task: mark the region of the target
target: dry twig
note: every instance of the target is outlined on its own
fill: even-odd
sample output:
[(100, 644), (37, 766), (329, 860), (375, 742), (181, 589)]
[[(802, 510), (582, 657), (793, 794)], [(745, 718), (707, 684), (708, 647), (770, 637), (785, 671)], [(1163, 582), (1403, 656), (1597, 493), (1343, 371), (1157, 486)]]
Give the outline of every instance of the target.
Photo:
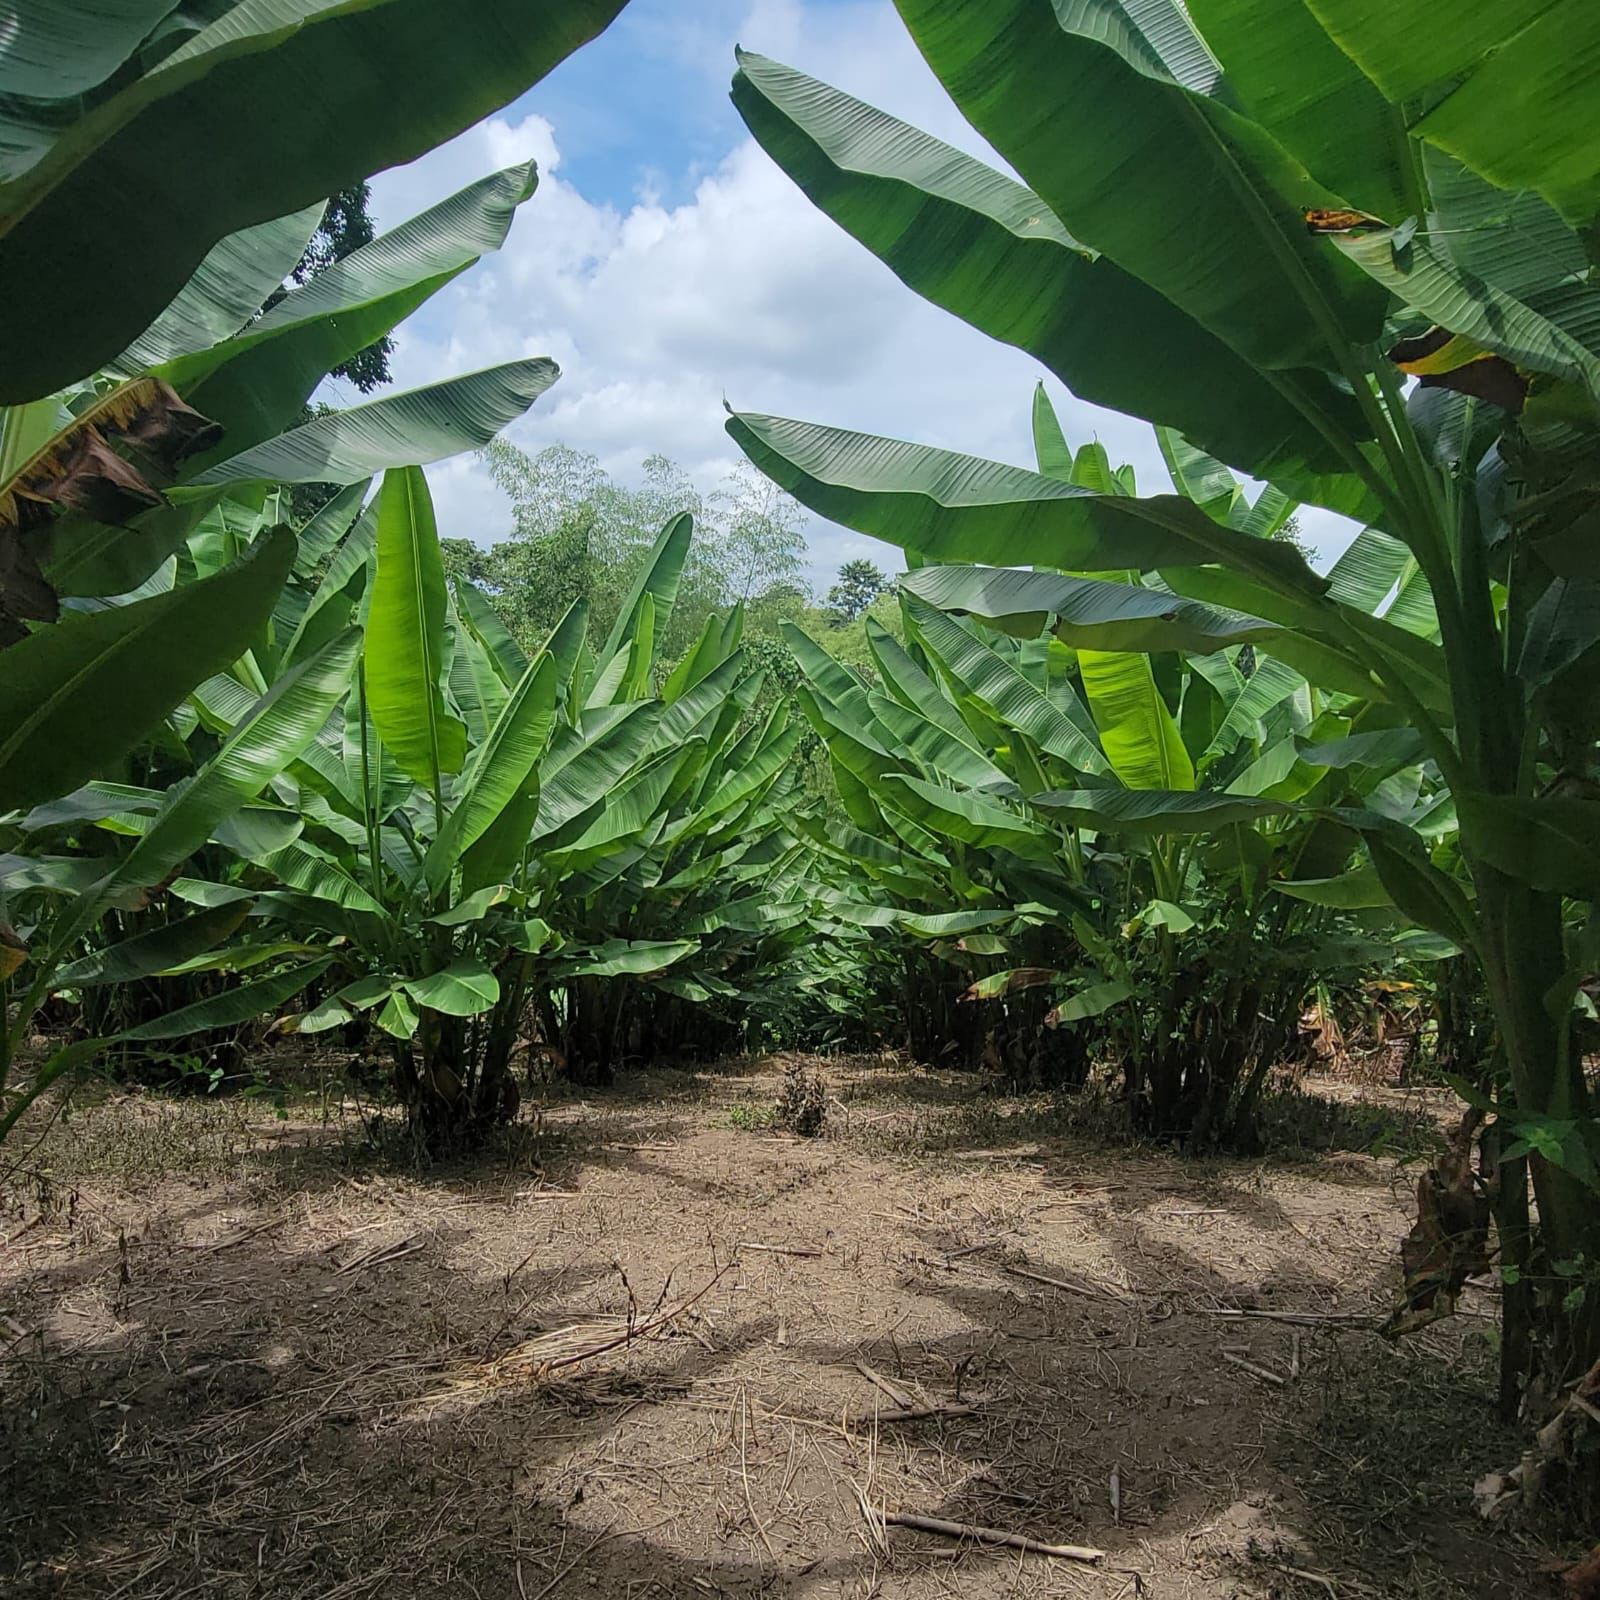
[(1104, 1551), (1090, 1547), (1054, 1544), (1003, 1530), (905, 1512), (886, 1512), (881, 1514), (883, 1523), (952, 1538), (1018, 1549), (1026, 1552), (1086, 1563), (1096, 1563), (1104, 1557)]

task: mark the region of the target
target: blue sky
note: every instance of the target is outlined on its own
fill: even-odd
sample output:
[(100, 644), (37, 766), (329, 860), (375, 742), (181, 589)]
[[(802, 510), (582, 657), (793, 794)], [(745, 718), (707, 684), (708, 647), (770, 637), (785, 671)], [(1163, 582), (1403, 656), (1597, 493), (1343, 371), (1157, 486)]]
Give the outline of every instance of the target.
[[(400, 330), (394, 369), (407, 386), (530, 354), (555, 357), (564, 377), (507, 436), (529, 451), (559, 441), (594, 453), (615, 476), (629, 480), (655, 451), (675, 459), (709, 492), (738, 459), (723, 430), (723, 402), (1031, 465), (1027, 412), (1039, 365), (918, 299), (873, 258), (819, 214), (751, 141), (727, 98), (735, 42), (788, 62), (994, 161), (931, 76), (887, 0), (633, 0), (612, 27), (513, 105), (422, 160), (373, 179), (378, 222), (390, 226), (490, 171), (535, 156), (542, 180), (503, 248), (446, 289)], [(510, 509), (471, 456), (430, 468), (442, 533), (490, 543), (510, 530)], [(1098, 438), (1151, 489), (1167, 485), (1151, 431), (1141, 423), (1080, 403), (1048, 379), (1070, 441)], [(896, 551), (816, 520), (808, 526), (811, 583), (824, 590), (840, 562), (863, 554), (895, 570)], [(1307, 533), (1332, 552), (1345, 543), (1337, 520), (1315, 512), (1303, 518)]]

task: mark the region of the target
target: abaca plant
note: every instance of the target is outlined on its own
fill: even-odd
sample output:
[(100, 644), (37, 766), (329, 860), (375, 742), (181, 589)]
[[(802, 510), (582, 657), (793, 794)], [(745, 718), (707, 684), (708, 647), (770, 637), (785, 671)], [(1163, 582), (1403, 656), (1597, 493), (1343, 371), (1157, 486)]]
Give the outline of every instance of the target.
[[(939, 561), (1031, 563), (1066, 572), (1157, 575), (1174, 594), (1225, 609), (1273, 656), (1420, 740), (1461, 823), (1451, 849), (1384, 814), (1351, 814), (1383, 890), (1411, 919), (1472, 953), (1492, 997), (1505, 1071), (1486, 1106), (1507, 1287), (1506, 1403), (1537, 1377), (1543, 1389), (1600, 1358), (1600, 1130), (1573, 1023), (1596, 962), (1588, 924), (1600, 858), (1595, 752), (1594, 470), (1600, 458), (1600, 288), (1594, 282), (1600, 151), (1581, 97), (1565, 91), (1566, 62), (1597, 24), (1562, 6), (1534, 18), (1509, 0), (1473, 6), (1470, 26), (1442, 28), (1426, 1), (1162, 0), (896, 0), (906, 27), (963, 113), (1019, 174), (1020, 183), (835, 90), (758, 57), (742, 56), (733, 96), (755, 136), (815, 202), (929, 299), (1036, 356), (1079, 396), (1170, 427), (1202, 453), (1375, 530), (1362, 561), (1379, 610), (1359, 606), (1287, 546), (1233, 525), (1220, 508), (1164, 496), (1134, 499), (949, 453), (761, 416), (734, 416), (728, 429), (759, 465), (815, 511)], [(1155, 616), (1137, 649), (1182, 645), (1181, 623)], [(1055, 578), (1013, 613), (1044, 623)], [(1464, 1264), (1434, 1287), (1438, 1307), (1448, 1307)]]

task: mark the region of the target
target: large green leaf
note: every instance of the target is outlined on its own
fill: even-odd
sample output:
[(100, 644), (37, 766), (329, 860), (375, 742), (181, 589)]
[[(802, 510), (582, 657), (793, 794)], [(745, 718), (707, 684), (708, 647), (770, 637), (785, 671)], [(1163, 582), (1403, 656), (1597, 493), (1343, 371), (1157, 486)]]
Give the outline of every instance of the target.
[(670, 619), (693, 533), (693, 518), (687, 513), (682, 513), (670, 520), (660, 532), (623, 603), (611, 633), (599, 658), (602, 663), (610, 661), (638, 629), (645, 602), (649, 600), (652, 627), (655, 634), (663, 633)]
[(1463, 891), (1448, 876), (1432, 863), (1418, 838), (1405, 829), (1393, 823), (1364, 829), (1372, 862), (1382, 887), (1398, 909), (1420, 926), (1440, 934), (1466, 949), (1476, 945), (1477, 922)]
[(116, 1038), (128, 1041), (178, 1039), (206, 1031), (252, 1023), (275, 1011), (285, 1002), (303, 990), (332, 964), (333, 957), (327, 957), (230, 989), (217, 996), (182, 1007), (159, 1018), (123, 1031)]
[(1258, 660), (1255, 671), (1241, 685), (1237, 694), (1228, 705), (1223, 719), (1209, 743), (1205, 755), (1211, 757), (1230, 753), (1243, 738), (1256, 736), (1259, 721), (1303, 686), (1307, 680), (1294, 668), (1279, 660), (1268, 658)]
[(232, 339), (281, 285), (301, 259), (327, 208), (323, 200), (304, 209), (260, 224), (223, 239), (213, 247), (172, 303), (111, 365), (112, 370), (131, 377), (195, 351)]
[(951, 838), (972, 846), (1011, 851), (1023, 857), (1050, 859), (1059, 841), (1024, 817), (989, 800), (901, 773), (889, 774), (880, 791), (899, 812), (936, 835)]
[(351, 483), (397, 467), (418, 466), (488, 444), (506, 425), (524, 413), (560, 376), (556, 363), (540, 358), (509, 363), (323, 415), (211, 467), (173, 493), (179, 499), (187, 489), (224, 484)]
[[(623, 0), (463, 0), (445, 7), (432, 0), (242, 0), (151, 69), (133, 76), (100, 104), (44, 107), (43, 128), (0, 190), (0, 303), (29, 310), (0, 322), (0, 403), (37, 398), (106, 364), (161, 312), (219, 239), (327, 196), (363, 176), (419, 156), (511, 101), (614, 18)], [(116, 293), (104, 292), (110, 263), (116, 273)]]
[(1433, 214), (1429, 243), (1446, 252), (1465, 270), (1518, 297), (1540, 294), (1560, 284), (1574, 282), (1587, 271), (1588, 262), (1582, 241), (1541, 197), (1530, 190), (1512, 193), (1498, 187), (1433, 145), (1419, 147)]
[(1220, 525), (1188, 499), (1174, 495), (1143, 498), (1097, 493), (1012, 466), (935, 448), (773, 417), (733, 414), (727, 431), (761, 470), (817, 514), (937, 561), (1026, 563), (1082, 571), (1127, 571), (1224, 561), (1275, 585), (1316, 596), (1325, 585), (1287, 542), (1259, 540)]
[(377, 564), (369, 608), (364, 659), (367, 699), (372, 720), (384, 744), (413, 780), (435, 787), (443, 774), (461, 771), (466, 752), (466, 728), (447, 708), (441, 684), (447, 595), (431, 497), (422, 470), (412, 467), (388, 471), (378, 501)]
[(1403, 544), (1377, 529), (1367, 528), (1347, 547), (1328, 572), (1330, 583), (1329, 598), (1368, 613), (1376, 612), (1392, 591), (1413, 558)]
[(532, 782), (537, 784), (536, 764), (546, 748), (555, 718), (558, 667), (546, 651), (528, 668), (472, 762), (448, 817), (427, 853), (423, 869), (431, 892), (440, 893), (461, 854), (477, 841)]
[(964, 565), (923, 567), (904, 576), (901, 587), (942, 610), (975, 615), (1022, 637), (1034, 637), (1049, 625), (1066, 644), (1095, 650), (1212, 652), (1228, 646), (1269, 641), (1283, 630), (1273, 623), (1141, 586), (1037, 571)]
[(873, 661), (886, 689), (904, 708), (933, 723), (977, 753), (983, 753), (970, 727), (924, 669), (883, 625), (869, 614), (864, 619), (864, 631)]
[(1169, 791), (1194, 789), (1195, 770), (1177, 723), (1162, 697), (1148, 655), (1124, 652), (1079, 649), (1078, 668), (1104, 751), (1117, 777), (1131, 789)]
[(375, 505), (368, 508), (335, 551), (315, 589), (311, 593), (294, 631), (282, 648), (285, 663), (304, 659), (350, 622), (359, 593), (366, 582), (377, 535), (377, 510)]
[(296, 419), (324, 376), (378, 339), (486, 253), (500, 249), (519, 206), (535, 192), (536, 176), (531, 162), (484, 178), (322, 271), (237, 336), (164, 365), (159, 372), (193, 406), (225, 429), (222, 443), (196, 466), (230, 456), (273, 436)]
[(600, 978), (649, 976), (665, 970), (700, 949), (698, 941), (647, 941), (610, 940), (596, 947), (589, 956), (561, 964), (558, 970), (561, 976)]
[(1055, 1026), (1094, 1018), (1134, 997), (1136, 991), (1122, 979), (1111, 979), (1087, 986), (1053, 1009), (1046, 1020), (1049, 1025)]
[(1066, 482), (1072, 481), (1073, 454), (1044, 384), (1041, 380), (1036, 385), (1032, 408), (1032, 431), (1037, 470), (1042, 475)]
[(125, 525), (107, 524), (70, 514), (57, 517), (43, 529), (38, 563), (49, 582), (62, 596), (107, 596), (128, 594), (142, 584), (175, 553), (209, 510), (204, 499), (180, 504), (162, 504), (140, 513)]
[(541, 797), (533, 839), (537, 844), (602, 802), (613, 787), (651, 752), (660, 719), (658, 710), (648, 703), (636, 703), (609, 709), (603, 720), (586, 717), (583, 731), (562, 729), (540, 769)]
[(1593, 69), (1600, 56), (1600, 13), (1589, 0), (1476, 0), (1452, 13), (1448, 26), (1441, 26), (1438, 8), (1426, 0), (1306, 0), (1333, 38), (1397, 104), (1411, 104), (1423, 112), (1412, 125), (1417, 136), (1443, 147), (1506, 190), (1537, 189), (1574, 224), (1587, 223), (1600, 208), (1600, 152), (1592, 112)]
[(1340, 205), (1344, 198), (1322, 186), (1266, 131), (1208, 93), (1175, 80), (1136, 25), (1149, 6), (1116, 0), (899, 0), (897, 6), (925, 57), (966, 116), (1076, 236), (1149, 284), (1258, 366), (1269, 369), (1336, 366), (1342, 346), (1373, 341), (1380, 331), (1385, 301), (1306, 234), (1304, 208)]
[(1338, 249), (1408, 305), (1428, 316), (1434, 323), (1503, 356), (1517, 366), (1560, 377), (1584, 386), (1594, 402), (1600, 402), (1600, 356), (1546, 317), (1507, 292), (1471, 274), (1420, 240), (1398, 250), (1393, 232), (1382, 230), (1335, 237)]
[[(1180, 429), (1222, 457), (1257, 475), (1310, 485), (1316, 475), (1342, 472), (1345, 464), (1279, 391), (1219, 338), (1135, 275), (1073, 238), (1038, 194), (969, 156), (819, 81), (761, 57), (741, 52), (733, 101), (761, 144), (818, 206), (887, 264), (914, 290), (984, 331), (1039, 358), (1079, 397)], [(1354, 405), (1317, 374), (1306, 372), (1295, 380), (1317, 394), (1320, 408), (1353, 435), (1363, 427)], [(1340, 490), (1324, 484), (1316, 496), (1340, 500)]]
[(447, 628), (450, 694), (467, 725), (471, 744), (476, 747), (483, 743), (507, 702), (507, 690), (488, 651), (471, 630), (462, 625), (456, 608), (451, 606)]
[[(1022, 731), (1045, 751), (1081, 771), (1093, 774), (1109, 772), (1109, 763), (1099, 746), (1043, 693), (997, 653), (922, 598), (920, 588), (906, 597), (907, 614), (921, 639), (943, 667), (1004, 726)], [(960, 569), (926, 568), (908, 576), (918, 579), (925, 573)]]
[(335, 706), (348, 689), (361, 637), (352, 629), (288, 672), (235, 724), (222, 745), (191, 781), (169, 791), (166, 801), (128, 858), (117, 868), (110, 881), (113, 886), (157, 884), (202, 845), (225, 818), (254, 798), (312, 744)]
[(250, 909), (247, 899), (206, 909), (112, 945), (57, 970), (52, 980), (54, 988), (77, 988), (115, 983), (127, 983), (173, 967), (209, 950), (239, 927)]
[(75, 789), (144, 740), (187, 692), (237, 658), (267, 621), (295, 555), (295, 538), (285, 528), (268, 534), (224, 573), (149, 599), (73, 617), (40, 630), (5, 652), (0, 681), (0, 811), (26, 806)]
[[(455, 584), (455, 595), (462, 620), (488, 652), (506, 688), (512, 688), (527, 670), (528, 660), (483, 592), (467, 580), (458, 578)], [(585, 602), (577, 601), (574, 606), (583, 606)]]
[(342, 489), (321, 507), (299, 530), (300, 547), (295, 566), (295, 575), (302, 579), (310, 578), (356, 523), (365, 505), (371, 479), (359, 479)]
[(1031, 797), (1031, 804), (1058, 814), (1078, 825), (1106, 832), (1151, 835), (1210, 833), (1236, 823), (1250, 824), (1262, 818), (1287, 814), (1291, 808), (1273, 800), (1214, 792), (1107, 789), (1059, 791)]
[(100, 0), (99, 4), (87, 5), (81, 0), (4, 0), (0, 12), (6, 49), (0, 56), (0, 94), (37, 102), (82, 96), (102, 84), (131, 56), (147, 35), (181, 0)]
[(1571, 796), (1532, 798), (1476, 794), (1457, 794), (1464, 847), (1502, 873), (1540, 889), (1586, 898), (1600, 897), (1600, 802)]
[(261, 856), (257, 863), (284, 885), (345, 910), (381, 916), (383, 908), (365, 888), (327, 852), (302, 841), (294, 843)]
[(418, 1005), (448, 1015), (467, 1017), (478, 1015), (492, 1009), (500, 997), (500, 985), (493, 972), (480, 961), (463, 956), (441, 970), (420, 978), (404, 980), (404, 989)]
[(1188, 439), (1170, 427), (1157, 426), (1158, 443), (1175, 488), (1218, 521), (1233, 526), (1244, 492), (1234, 475), (1223, 462), (1199, 448)]
[(897, 700), (874, 693), (869, 700), (874, 729), (882, 743), (906, 756), (908, 765), (965, 788), (1010, 788), (1013, 784), (1007, 774), (968, 742), (951, 736), (939, 723), (915, 711), (908, 710)]
[(1331, 878), (1296, 880), (1274, 880), (1270, 886), (1276, 891), (1309, 904), (1342, 909), (1368, 909), (1390, 906), (1394, 903), (1375, 869), (1367, 865)]
[(1396, 222), (1424, 210), (1403, 119), (1374, 84), (1329, 37), (1303, 0), (1189, 0), (1189, 11), (1225, 70), (1227, 87), (1241, 109), (1267, 130), (1318, 179), (1353, 205)]

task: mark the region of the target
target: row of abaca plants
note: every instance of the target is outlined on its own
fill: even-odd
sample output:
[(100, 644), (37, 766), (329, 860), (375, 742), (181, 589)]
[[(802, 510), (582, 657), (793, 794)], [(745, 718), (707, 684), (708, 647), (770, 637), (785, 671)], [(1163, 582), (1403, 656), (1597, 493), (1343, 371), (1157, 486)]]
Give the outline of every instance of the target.
[[(898, 928), (906, 1027), (919, 1057), (949, 1063), (953, 1044), (967, 1059), (1046, 1086), (1080, 1083), (1097, 1057), (1116, 1063), (1135, 1127), (1195, 1147), (1249, 1145), (1266, 1074), (1295, 1054), (1303, 1006), (1321, 980), (1454, 953), (1446, 940), (1396, 928), (1393, 906), (1369, 872), (1350, 870), (1361, 844), (1339, 808), (1374, 806), (1434, 829), (1448, 828), (1417, 736), (1372, 723), (1366, 704), (1315, 691), (1301, 672), (1264, 652), (1230, 614), (1159, 588), (1122, 591), (1098, 579), (1005, 569), (919, 565), (901, 583), (906, 645), (869, 623), (875, 682), (849, 672), (797, 631), (792, 642), (807, 677), (800, 699), (827, 745), (850, 828), (817, 830), (815, 840), (877, 891), (876, 905), (857, 892), (830, 897), (834, 919)], [(1233, 525), (1265, 540), (1280, 534), (1296, 506), (1270, 487), (1251, 502), (1226, 468), (1163, 434), (1176, 488), (1225, 504)], [(1135, 493), (1130, 468), (1113, 469), (1099, 444), (1071, 452), (1041, 387), (1033, 415), (1040, 468), (1060, 481), (1120, 497)], [(1375, 603), (1372, 572), (1382, 536), (1367, 533), (1329, 575), (1353, 603)], [(1018, 580), (1054, 625), (1014, 609)], [(1149, 622), (1170, 649), (1131, 649)]]
[[(729, 432), (777, 482), (821, 514), (939, 562), (1036, 564), (1050, 571), (970, 576), (928, 598), (973, 609), (1024, 633), (1095, 623), (1104, 643), (1153, 655), (1193, 648), (1181, 603), (1145, 610), (1157, 590), (1224, 611), (1241, 638), (1355, 708), (1368, 731), (1418, 739), (1459, 823), (1443, 837), (1374, 805), (1343, 808), (1377, 884), (1407, 918), (1470, 954), (1493, 1002), (1501, 1068), (1480, 1091), (1481, 1149), (1460, 1199), (1467, 1216), (1493, 1206), (1504, 1290), (1503, 1405), (1542, 1417), (1561, 1387), (1600, 1359), (1600, 1125), (1579, 1039), (1597, 960), (1592, 907), (1600, 886), (1595, 473), (1600, 461), (1600, 288), (1595, 279), (1600, 160), (1592, 119), (1563, 74), (1600, 21), (1577, 10), (1482, 0), (1467, 27), (1442, 28), (1428, 0), (1198, 0), (1135, 5), (1126, 0), (895, 0), (905, 26), (962, 113), (1009, 163), (1020, 182), (818, 82), (757, 57), (742, 57), (733, 97), (759, 142), (812, 199), (922, 295), (1038, 359), (1077, 395), (1175, 430), (1194, 450), (1378, 532), (1369, 576), (1382, 606), (1359, 604), (1285, 544), (1233, 525), (1223, 500), (1128, 496), (920, 446), (765, 417), (734, 415)], [(1474, 1226), (1446, 1239), (1418, 1305), (1441, 1314), (1486, 1255)], [(1156, 838), (1188, 835), (1197, 820), (1192, 792), (1166, 785), (1133, 796)], [(1058, 572), (1102, 574), (1093, 611), (1073, 612)], [(1085, 788), (1071, 807), (1085, 824), (1104, 814), (1104, 795)], [(1437, 629), (1408, 626), (1425, 590)]]
[[(42, 1090), (100, 1052), (96, 1037), (56, 1050), (22, 1083), (13, 1074), (40, 1007), (107, 914), (139, 916), (192, 854), (306, 748), (344, 692), (357, 637), (321, 635), (269, 691), (257, 668), (256, 701), (219, 745), (185, 697), (254, 654), (293, 571), (309, 571), (342, 529), (320, 522), (300, 542), (282, 514), (285, 483), (354, 485), (378, 471), (427, 462), (487, 442), (559, 376), (548, 360), (519, 361), (352, 409), (308, 417), (307, 403), (327, 373), (378, 338), (500, 240), (536, 180), (531, 164), (490, 178), (378, 240), (263, 312), (300, 256), (330, 193), (384, 166), (416, 157), (515, 97), (616, 16), (621, 0), (475, 0), (449, 7), (423, 0), (346, 4), (291, 0), (270, 9), (220, 0), (199, 7), (129, 4), (85, 32), (59, 7), (16, 18), (4, 73), (6, 139), (0, 161), (0, 272), (11, 308), (0, 338), (0, 805), (9, 818), (0, 895), (0, 1135)], [(96, 780), (126, 776), (128, 762), (161, 775), (162, 805), (129, 849), (61, 859), (35, 853), (19, 820)], [(322, 108), (317, 118), (283, 115), (310, 94)]]
[[(45, 988), (83, 999), (148, 980), (158, 1013), (118, 1028), (120, 1045), (181, 1047), (215, 1030), (273, 1022), (284, 1032), (373, 1031), (393, 1048), (398, 1094), (420, 1139), (433, 1146), (476, 1140), (516, 1111), (515, 1057), (536, 1047), (580, 1081), (601, 1081), (624, 1055), (715, 1054), (760, 1021), (808, 919), (807, 850), (781, 826), (797, 737), (781, 704), (760, 718), (749, 714), (762, 685), (737, 648), (742, 614), (710, 618), (696, 646), (670, 671), (656, 658), (692, 536), (687, 515), (663, 530), (609, 638), (592, 644), (579, 601), (529, 662), (480, 592), (464, 581), (447, 593), (427, 483), (419, 468), (395, 468), (364, 510), (356, 487), (318, 514), (313, 534), (346, 524), (306, 579), (291, 577), (253, 648), (192, 691), (158, 783), (94, 781), (17, 819), (30, 852), (12, 858), (13, 884), (50, 943), (76, 958), (53, 967)], [(107, 878), (127, 899), (115, 943), (88, 936), (74, 890)], [(153, 905), (147, 858), (181, 809), (191, 822), (184, 859), (165, 848)], [(317, 720), (297, 720), (293, 739), (275, 738), (283, 706), (302, 698), (314, 680)], [(268, 517), (236, 508), (230, 533), (246, 545), (268, 536)], [(249, 793), (221, 777), (259, 747)], [(198, 975), (225, 980), (219, 991), (171, 1004)], [(69, 896), (52, 916), (51, 891)]]

